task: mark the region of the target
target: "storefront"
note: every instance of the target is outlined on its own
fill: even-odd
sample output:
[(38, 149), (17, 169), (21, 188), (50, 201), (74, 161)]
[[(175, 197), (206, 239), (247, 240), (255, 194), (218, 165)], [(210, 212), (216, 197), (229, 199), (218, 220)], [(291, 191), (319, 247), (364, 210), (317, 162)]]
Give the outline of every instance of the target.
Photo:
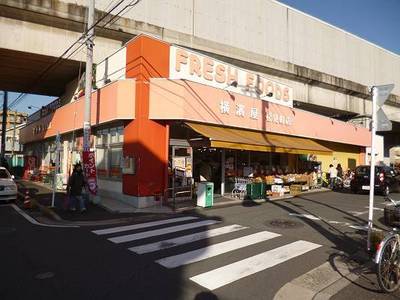
[[(100, 191), (107, 195), (126, 201), (138, 207), (153, 206), (156, 197), (164, 197), (165, 202), (171, 195), (169, 189), (172, 185), (193, 191), (193, 184), (203, 180), (214, 182), (215, 192), (220, 195), (230, 195), (238, 179), (264, 177), (275, 175), (286, 176), (306, 173), (318, 166), (326, 172), (329, 165), (341, 163), (344, 169), (362, 163), (371, 136), (367, 129), (298, 109), (293, 108), (294, 91), (290, 86), (216, 60), (193, 51), (177, 47), (150, 37), (142, 35), (132, 40), (118, 53), (118, 59), (110, 58), (98, 66), (98, 89), (92, 96), (93, 149), (96, 155)], [(41, 135), (28, 136), (42, 120), (34, 122), (25, 128), (25, 143), (35, 143), (54, 138), (58, 130), (65, 135), (82, 128), (83, 98), (59, 108), (46, 122), (51, 123)], [(114, 78), (115, 70), (119, 70), (118, 77)], [(75, 119), (73, 123), (67, 113)]]

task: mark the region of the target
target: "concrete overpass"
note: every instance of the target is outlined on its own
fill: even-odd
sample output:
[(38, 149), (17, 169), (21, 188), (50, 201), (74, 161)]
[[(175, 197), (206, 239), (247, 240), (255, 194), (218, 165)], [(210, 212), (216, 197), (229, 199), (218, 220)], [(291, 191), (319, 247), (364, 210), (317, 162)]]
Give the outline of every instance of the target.
[[(99, 62), (132, 37), (140, 33), (150, 34), (170, 42), (194, 49), (241, 67), (262, 73), (292, 86), (295, 91), (294, 97), (298, 106), (318, 113), (345, 118), (356, 114), (367, 115), (371, 113), (371, 105), (367, 86), (394, 82), (396, 86), (385, 109), (392, 120), (400, 121), (400, 56), (379, 47), (342, 30), (272, 0), (256, 1), (251, 6), (240, 0), (205, 0), (183, 1), (175, 0), (160, 2), (156, 0), (140, 1), (133, 9), (127, 9), (119, 20), (106, 28), (101, 28), (102, 22), (96, 33), (95, 62)], [(0, 52), (0, 67), (5, 71), (0, 76), (0, 88), (16, 91), (26, 91), (37, 74), (58, 57), (83, 31), (85, 20), (86, 0), (0, 0), (0, 29), (2, 33)], [(53, 95), (63, 94), (63, 86), (78, 74), (85, 54), (81, 51), (56, 69), (31, 92)], [(96, 20), (108, 9), (110, 1), (96, 1)]]

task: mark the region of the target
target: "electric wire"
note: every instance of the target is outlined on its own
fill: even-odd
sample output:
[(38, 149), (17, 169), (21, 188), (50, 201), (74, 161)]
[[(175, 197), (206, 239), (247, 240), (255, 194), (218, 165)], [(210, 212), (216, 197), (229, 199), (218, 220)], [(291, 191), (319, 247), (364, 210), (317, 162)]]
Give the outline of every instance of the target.
[[(77, 49), (76, 49), (66, 57), (64, 57), (74, 46), (81, 42), (82, 39), (86, 37), (89, 31), (94, 28), (115, 10), (119, 6), (125, 1), (121, 0), (120, 1), (93, 24), (93, 25), (86, 29), (84, 33), (73, 43), (57, 58), (55, 62), (50, 65), (43, 71), (39, 75), (32, 83), (28, 90), (33, 90), (34, 88), (43, 77), (53, 69), (60, 64), (61, 61), (68, 59), (78, 51), (79, 51), (84, 44), (85, 44), (86, 40), (79, 45)], [(10, 103), (9, 108), (14, 107), (21, 102), (28, 93), (29, 92), (22, 93), (14, 100)], [(94, 36), (87, 37), (88, 40)]]

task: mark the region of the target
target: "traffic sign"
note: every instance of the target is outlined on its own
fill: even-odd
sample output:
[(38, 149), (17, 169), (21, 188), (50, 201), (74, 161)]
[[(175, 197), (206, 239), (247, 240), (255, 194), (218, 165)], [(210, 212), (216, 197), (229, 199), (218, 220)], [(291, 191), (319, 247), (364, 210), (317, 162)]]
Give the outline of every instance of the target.
[(394, 87), (394, 84), (390, 84), (386, 85), (374, 86), (374, 87), (377, 91), (377, 106), (380, 107), (384, 104)]
[(391, 131), (392, 129), (392, 123), (388, 118), (384, 112), (382, 108), (380, 108), (377, 112), (377, 131)]

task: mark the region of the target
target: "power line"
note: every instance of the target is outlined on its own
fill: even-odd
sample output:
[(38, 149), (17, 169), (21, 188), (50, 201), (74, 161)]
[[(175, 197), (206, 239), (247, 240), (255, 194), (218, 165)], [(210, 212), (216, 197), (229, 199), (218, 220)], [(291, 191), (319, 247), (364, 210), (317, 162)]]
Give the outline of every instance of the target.
[[(43, 77), (62, 62), (64, 60), (69, 58), (78, 51), (81, 50), (80, 49), (88, 39), (92, 38), (92, 36), (87, 37), (87, 39), (76, 49), (68, 56), (65, 59), (64, 57), (69, 51), (85, 37), (86, 37), (88, 32), (106, 18), (113, 11), (125, 1), (121, 0), (113, 7), (107, 12), (96, 22), (89, 28), (87, 28), (83, 34), (73, 43), (57, 58), (55, 62), (50, 65), (43, 71), (39, 75), (33, 82), (27, 90), (32, 90)], [(23, 97), (28, 93), (21, 93), (9, 106), (10, 108), (13, 107), (22, 101)]]

